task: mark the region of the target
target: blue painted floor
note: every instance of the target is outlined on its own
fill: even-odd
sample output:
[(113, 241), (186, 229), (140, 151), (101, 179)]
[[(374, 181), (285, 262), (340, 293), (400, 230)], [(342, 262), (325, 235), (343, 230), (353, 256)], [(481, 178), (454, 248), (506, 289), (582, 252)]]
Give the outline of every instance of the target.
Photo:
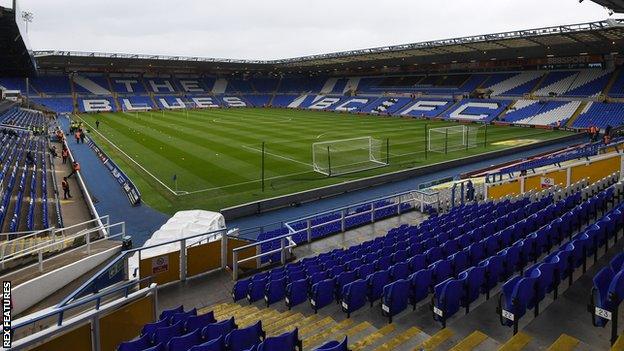
[[(417, 189), (420, 184), (443, 178), (456, 176), (456, 175), (473, 171), (494, 165), (531, 156), (537, 154), (558, 149), (567, 146), (580, 143), (576, 140), (542, 147), (494, 159), (477, 162), (465, 166), (450, 168), (446, 170), (376, 187), (356, 191), (335, 197), (318, 200), (303, 204), (298, 207), (289, 207), (257, 215), (232, 220), (227, 222), (228, 227), (246, 229), (264, 226), (272, 229), (277, 223), (300, 218), (336, 208), (347, 206), (352, 204), (390, 195), (401, 192)], [(252, 233), (246, 234), (243, 229), (243, 236), (252, 237)]]
[[(126, 233), (132, 236), (134, 247), (142, 246), (147, 239), (168, 220), (170, 217), (143, 204), (132, 207), (125, 193), (96, 155), (86, 144), (76, 144), (74, 138), (69, 138), (68, 143), (70, 150), (81, 165), (81, 173), (89, 192), (93, 198), (97, 210), (100, 216), (109, 215), (112, 223), (126, 221)], [(67, 131), (69, 127), (69, 120), (65, 118), (58, 118), (62, 128)]]

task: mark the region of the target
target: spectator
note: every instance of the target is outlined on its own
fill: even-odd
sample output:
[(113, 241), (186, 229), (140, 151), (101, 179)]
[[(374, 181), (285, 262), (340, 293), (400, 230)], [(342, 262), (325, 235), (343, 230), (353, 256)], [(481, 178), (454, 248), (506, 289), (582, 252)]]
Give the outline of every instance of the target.
[(27, 153), (26, 158), (26, 163), (29, 164), (34, 164), (34, 158), (32, 153), (33, 152), (29, 150)]
[(81, 134), (79, 130), (77, 130), (74, 135), (75, 137), (75, 138), (77, 144), (80, 143), (80, 134)]
[(65, 164), (67, 163), (67, 160), (69, 155), (69, 151), (67, 147), (63, 146), (62, 154), (62, 163)]
[(84, 143), (85, 137), (86, 137), (85, 133), (81, 128), (80, 130), (80, 140), (83, 145)]
[(49, 149), (51, 154), (54, 158), (58, 157), (58, 155), (57, 150), (55, 145), (54, 145)]
[(62, 181), (62, 186), (64, 199), (67, 200), (68, 198), (72, 198), (70, 191), (69, 184), (67, 180), (69, 178), (65, 177), (64, 177)]
[(76, 161), (74, 161), (72, 165), (72, 172), (65, 178), (69, 178), (73, 175), (79, 172), (80, 170), (80, 164)]

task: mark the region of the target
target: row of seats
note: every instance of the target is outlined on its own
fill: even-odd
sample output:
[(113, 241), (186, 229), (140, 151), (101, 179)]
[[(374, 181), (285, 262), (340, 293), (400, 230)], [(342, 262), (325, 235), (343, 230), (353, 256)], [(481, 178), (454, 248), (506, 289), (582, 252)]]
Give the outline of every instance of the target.
[[(623, 212), (624, 206), (620, 204), (623, 194), (616, 194), (613, 186), (590, 198), (581, 205), (576, 207), (569, 218), (572, 222), (567, 232), (571, 234), (575, 229), (580, 229), (583, 221), (588, 224), (584, 230), (570, 237), (570, 241), (562, 244), (558, 249), (544, 257), (541, 261), (528, 268), (524, 273), (513, 277), (503, 284), (498, 311), (502, 325), (513, 326), (514, 334), (518, 332), (518, 323), (528, 310), (534, 309), (536, 317), (539, 313), (539, 305), (548, 293), (552, 292), (557, 299), (559, 283), (567, 278), (571, 286), (574, 270), (582, 266), (584, 274), (586, 267), (586, 258), (593, 256), (596, 263), (599, 248), (604, 247), (606, 252), (609, 240), (615, 237), (624, 224)], [(607, 212), (608, 204), (617, 204), (614, 208)], [(592, 220), (596, 222), (591, 224)]]
[[(2, 144), (0, 148), (0, 161), (2, 165), (0, 172), (0, 183), (3, 191), (0, 196), (0, 227), (8, 226), (7, 231), (14, 232), (24, 230), (30, 231), (49, 227), (48, 210), (47, 179), (47, 143), (44, 137), (33, 136), (26, 132), (2, 129), (0, 133), (2, 137)], [(28, 160), (26, 156), (29, 151), (33, 159)], [(39, 222), (35, 219), (39, 217)]]
[[(308, 241), (308, 233), (311, 240), (315, 240), (339, 233), (345, 230), (353, 229), (360, 226), (389, 217), (396, 216), (399, 212), (404, 213), (412, 210), (413, 206), (409, 203), (396, 204), (385, 200), (359, 206), (353, 209), (345, 211), (344, 226), (341, 219), (343, 214), (340, 211), (310, 219), (309, 224), (307, 220), (294, 223), (291, 223), (291, 227), (297, 232), (292, 235), (292, 239), (295, 243), (300, 244)], [(280, 228), (260, 233), (257, 238), (257, 241), (262, 241), (282, 236), (289, 234), (289, 229), (284, 226)], [(278, 249), (282, 246), (279, 239), (259, 245), (262, 253), (264, 253)], [(262, 256), (261, 263), (274, 262), (281, 262), (281, 257), (279, 252), (272, 255)], [(311, 227), (310, 233), (306, 230), (308, 223)], [(371, 211), (374, 206), (375, 210)]]
[(19, 108), (15, 108), (6, 112), (0, 116), (0, 123), (2, 124), (24, 128), (30, 130), (35, 130), (39, 131), (43, 129), (46, 125), (46, 119), (41, 113), (23, 109)]
[[(485, 292), (490, 288), (489, 283), (495, 285), (516, 271), (522, 272), (530, 260), (534, 262), (544, 253), (549, 252), (554, 245), (559, 245), (566, 236), (570, 237), (572, 231), (578, 229), (582, 221), (596, 215), (598, 209), (606, 206), (606, 202), (613, 193), (612, 188), (581, 204), (581, 193), (575, 193), (568, 198), (550, 206), (555, 210), (552, 216), (537, 216), (533, 221), (533, 227), (538, 229), (531, 231), (518, 232), (514, 225), (494, 235), (500, 236), (500, 241), (507, 244), (502, 250), (483, 261), (493, 265), (489, 271), (481, 264), (470, 268), (459, 275), (435, 286), (432, 307), (434, 319), (440, 321), (444, 327), (447, 320), (464, 307), (468, 314), (472, 302), (476, 301), (480, 294)], [(525, 276), (534, 274), (535, 269), (540, 269), (537, 264), (525, 270)], [(515, 236), (505, 238), (505, 232), (520, 234)], [(497, 279), (492, 279), (492, 273), (502, 272)], [(503, 292), (506, 286), (513, 285), (512, 279), (503, 285)], [(555, 291), (558, 284), (558, 280), (554, 285)]]
[[(212, 311), (198, 316), (195, 308), (186, 312), (182, 306), (161, 312), (158, 321), (144, 325), (139, 336), (133, 340), (121, 343), (118, 347), (117, 351), (274, 351), (303, 351), (302, 341), (299, 339), (297, 327), (293, 330), (274, 337), (267, 337), (260, 321), (245, 328), (239, 328), (236, 323), (234, 317), (221, 321), (216, 321)], [(331, 341), (315, 349), (319, 351), (347, 351), (347, 338), (342, 342)]]
[(477, 261), (495, 245), (486, 241), (487, 234), (535, 213), (544, 207), (552, 198), (545, 197), (537, 203), (529, 204), (526, 198), (514, 203), (507, 200), (497, 204), (489, 203), (464, 207), (454, 213), (429, 220), (418, 227), (401, 226), (390, 231), (386, 236), (343, 250), (337, 250), (279, 268), (236, 283), (231, 294), (236, 301), (246, 296), (250, 303), (265, 298), (267, 305), (286, 298), (287, 307), (291, 307), (308, 300), (315, 311), (325, 306), (335, 299), (342, 303), (344, 312), (348, 314), (362, 307), (368, 300), (371, 304), (381, 298), (385, 287), (394, 281), (403, 279), (428, 267), (439, 283), (450, 275), (459, 273), (467, 263), (468, 253), (473, 261)]

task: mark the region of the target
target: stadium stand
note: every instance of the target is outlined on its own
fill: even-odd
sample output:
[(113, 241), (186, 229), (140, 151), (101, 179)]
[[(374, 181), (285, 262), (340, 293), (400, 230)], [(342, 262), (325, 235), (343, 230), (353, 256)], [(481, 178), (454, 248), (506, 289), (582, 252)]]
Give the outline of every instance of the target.
[(610, 125), (613, 126), (618, 126), (623, 124), (624, 108), (624, 103), (611, 103), (589, 102), (577, 119), (573, 122), (573, 127), (578, 128), (587, 128), (594, 125), (600, 128), (604, 128)]

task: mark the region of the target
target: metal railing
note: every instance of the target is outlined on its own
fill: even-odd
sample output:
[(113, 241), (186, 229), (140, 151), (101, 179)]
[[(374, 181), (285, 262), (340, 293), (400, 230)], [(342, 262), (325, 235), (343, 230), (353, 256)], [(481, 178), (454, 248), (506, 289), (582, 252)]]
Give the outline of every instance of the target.
[[(435, 191), (412, 190), (354, 204), (326, 211), (282, 223), (283, 227), (287, 228), (288, 233), (233, 249), (232, 276), (233, 280), (237, 280), (239, 275), (239, 266), (243, 263), (256, 260), (258, 268), (262, 265), (262, 257), (268, 257), (280, 252), (281, 264), (285, 264), (293, 248), (298, 246), (292, 237), (299, 234), (305, 234), (305, 242), (310, 243), (313, 239), (312, 234), (314, 229), (339, 223), (340, 233), (352, 228), (347, 225), (348, 219), (370, 215), (370, 220), (359, 225), (374, 223), (379, 220), (388, 218), (388, 216), (376, 217), (378, 211), (386, 209), (396, 209), (395, 215), (400, 215), (406, 210), (418, 209), (423, 213), (428, 206), (439, 208), (440, 202), (439, 192)], [(281, 247), (265, 252), (261, 252), (261, 245), (277, 242), (278, 240)], [(253, 256), (239, 260), (240, 252), (254, 248), (257, 253)], [(312, 223), (319, 218), (332, 216), (337, 217), (320, 223)], [(264, 233), (265, 226), (259, 230)], [(404, 205), (410, 206), (404, 209)]]
[[(69, 304), (80, 296), (100, 277), (104, 274), (108, 274), (109, 270), (123, 260), (125, 269), (125, 280), (129, 281), (139, 279), (134, 277), (136, 277), (139, 264), (142, 258), (142, 252), (146, 250), (170, 244), (179, 243), (180, 251), (180, 281), (186, 280), (187, 276), (186, 268), (187, 262), (186, 249), (199, 244), (221, 239), (221, 269), (225, 268), (227, 257), (227, 245), (225, 241), (227, 238), (227, 228), (221, 229), (205, 233), (197, 234), (180, 239), (176, 239), (144, 247), (127, 250), (123, 251), (115, 258), (93, 276), (65, 298), (56, 306), (60, 307)], [(129, 262), (130, 258), (136, 254), (138, 255), (137, 267), (130, 273)], [(166, 253), (160, 253), (154, 256), (162, 255)], [(192, 242), (188, 247), (187, 242)]]
[[(21, 258), (32, 257), (37, 256), (38, 271), (43, 272), (44, 268), (44, 262), (50, 260), (86, 247), (87, 255), (91, 255), (92, 245), (102, 241), (117, 238), (122, 238), (125, 234), (125, 222), (118, 222), (120, 223), (109, 224), (88, 229), (82, 230), (78, 233), (44, 243), (43, 245), (36, 245), (30, 248), (2, 258), (0, 262), (0, 266), (3, 270), (8, 263), (15, 261)], [(44, 258), (45, 254), (59, 251), (64, 251), (64, 252)], [(31, 266), (27, 266), (17, 271), (29, 268)], [(101, 236), (102, 231), (105, 235)], [(65, 251), (68, 248), (72, 249)]]
[[(115, 310), (120, 306), (149, 295), (153, 294), (157, 308), (157, 284), (150, 283), (150, 279), (146, 278), (142, 280), (135, 280), (84, 299), (78, 300), (70, 304), (59, 307), (52, 307), (50, 311), (32, 317), (28, 316), (15, 320), (11, 326), (11, 330), (14, 337), (12, 348), (16, 349), (23, 349), (41, 342), (66, 330), (88, 321), (92, 322), (92, 333), (99, 339), (99, 317), (105, 313)], [(99, 340), (94, 340), (94, 344), (99, 348)], [(142, 284), (149, 284), (147, 288), (141, 288)], [(154, 308), (154, 319), (156, 319), (156, 308)]]

